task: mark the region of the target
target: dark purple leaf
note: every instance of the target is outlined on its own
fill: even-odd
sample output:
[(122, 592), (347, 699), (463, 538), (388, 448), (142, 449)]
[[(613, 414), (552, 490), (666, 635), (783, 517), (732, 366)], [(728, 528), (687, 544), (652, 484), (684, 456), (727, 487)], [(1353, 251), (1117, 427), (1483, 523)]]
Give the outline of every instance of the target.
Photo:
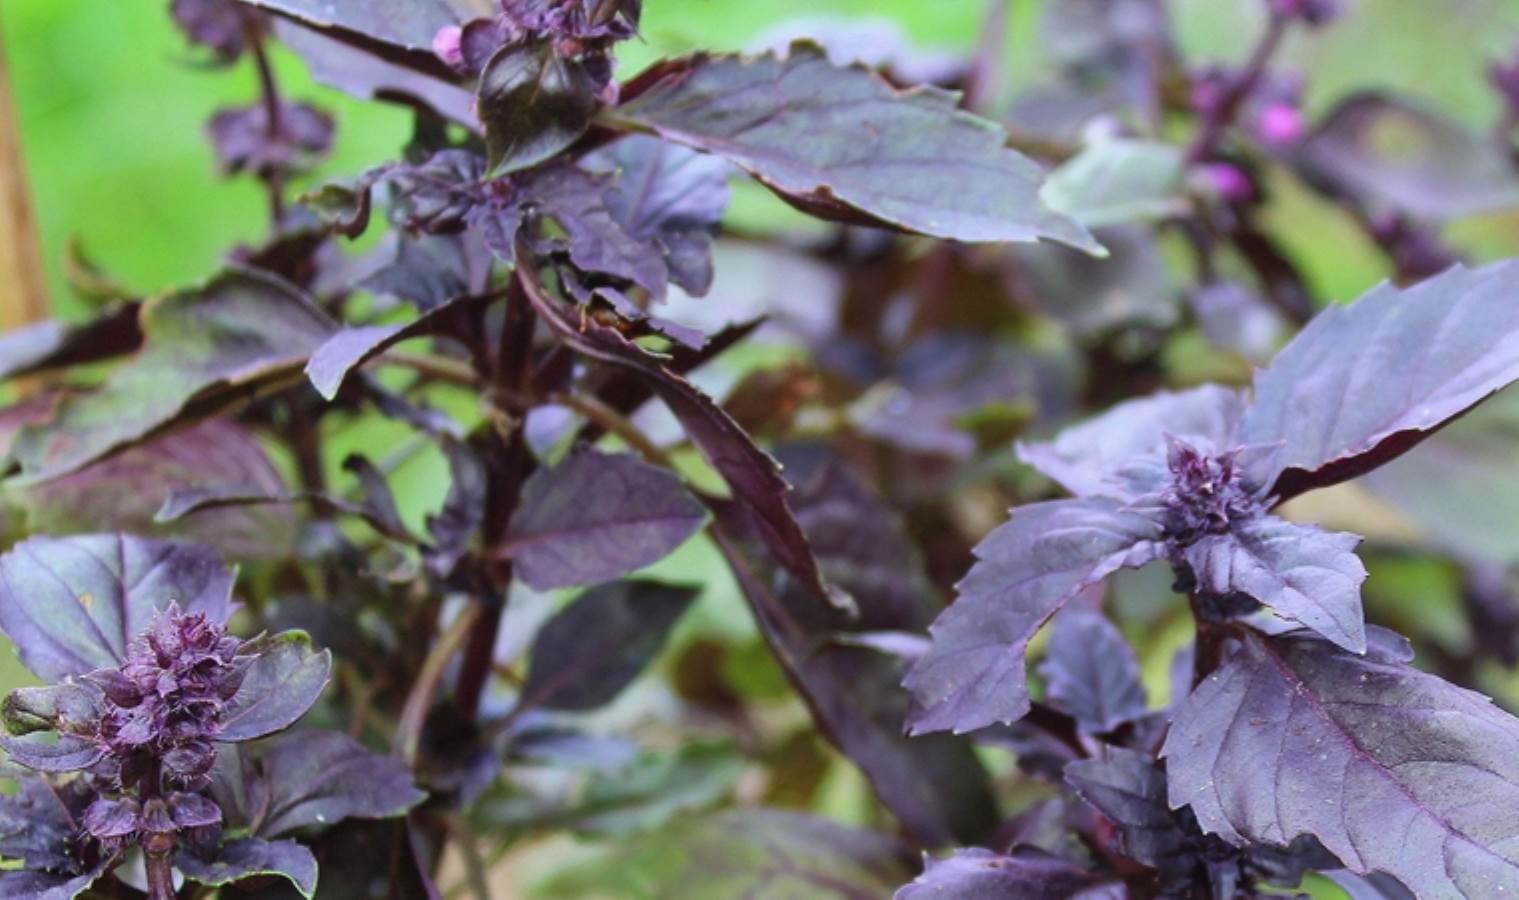
[(150, 625), (156, 613), (175, 601), (185, 614), (201, 613), (214, 622), (224, 623), (234, 610), (230, 598), (234, 574), (210, 551), (200, 546), (115, 535), (89, 535), (64, 538), (33, 537), (18, 544), (0, 559), (0, 626), (16, 645), (23, 664), (44, 680), (53, 681), (103, 668), (115, 668), (124, 661), (128, 644)]
[(10, 900), (73, 900), (88, 890), (91, 885), (105, 873), (106, 865), (101, 865), (83, 875), (59, 874), (31, 871), (12, 871), (0, 872), (0, 894)]
[(949, 858), (925, 857), (925, 871), (911, 883), (898, 888), (892, 900), (988, 900), (992, 898), (1073, 897), (1099, 884), (1100, 878), (1060, 858), (1024, 847), (1010, 856), (977, 847), (956, 850)]
[(567, 307), (548, 296), (536, 272), (526, 267), (518, 269), (531, 303), (548, 326), (570, 347), (592, 358), (635, 373), (652, 394), (662, 399), (680, 422), (688, 436), (727, 483), (736, 498), (749, 506), (755, 515), (760, 533), (776, 559), (818, 598), (847, 607), (848, 600), (833, 593), (824, 584), (815, 559), (786, 501), (790, 487), (780, 476), (777, 465), (724, 410), (669, 366), (615, 330), (590, 319), (582, 323), (572, 318)]
[(1361, 653), (1366, 645), (1360, 588), (1367, 571), (1353, 551), (1362, 538), (1353, 534), (1322, 531), (1316, 527), (1288, 522), (1271, 515), (1261, 515), (1233, 524), (1227, 533), (1205, 535), (1184, 550), (1184, 557), (1196, 579), (1199, 590), (1220, 598), (1242, 593), (1262, 603), (1281, 616), (1310, 628), (1351, 652)]
[(685, 818), (614, 846), (608, 854), (587, 860), (543, 885), (546, 894), (558, 897), (618, 896), (632, 883), (650, 896), (675, 898), (804, 897), (810, 900), (855, 900), (884, 897), (910, 875), (910, 859), (904, 847), (887, 836), (813, 816), (764, 808), (744, 808)]
[(138, 444), (65, 476), (10, 491), (10, 498), (27, 513), (28, 526), (34, 533), (67, 534), (105, 528), (142, 534), (193, 537), (227, 556), (246, 559), (283, 558), (293, 549), (297, 520), (287, 509), (242, 509), (207, 513), (186, 526), (164, 529), (154, 517), (169, 496), (210, 485), (238, 485), (245, 492), (276, 495), (285, 491), (284, 483), (261, 443), (245, 428), (220, 418)]
[[(418, 541), (394, 515), (369, 503), (354, 503), (327, 493), (303, 491), (271, 491), (255, 486), (233, 484), (181, 489), (171, 492), (153, 517), (157, 523), (175, 523), (190, 517), (198, 518), (221, 511), (265, 507), (286, 507), (308, 503), (320, 510), (351, 515), (363, 520), (378, 533), (399, 542), (414, 543)], [(192, 530), (197, 522), (184, 523), (185, 530)]]
[(846, 644), (855, 635), (878, 634), (884, 630), (921, 632), (931, 617), (930, 590), (902, 524), (855, 472), (822, 448), (799, 445), (782, 448), (787, 473), (798, 483), (794, 501), (797, 516), (827, 575), (857, 599), (858, 616), (820, 603), (797, 578), (788, 577), (761, 540), (753, 512), (736, 503), (714, 502), (713, 534), (732, 569), (769, 646), (807, 704), (821, 732), (862, 769), (877, 795), (913, 838), (927, 846), (986, 839), (997, 821), (985, 772), (968, 741), (945, 734), (909, 739), (901, 733), (910, 702), (900, 687), (900, 665), (874, 649)]
[(79, 778), (55, 783), (41, 776), (10, 769), (0, 773), (15, 783), (16, 791), (0, 797), (0, 856), (12, 860), (20, 860), (26, 868), (59, 872), (75, 871), (79, 861), (69, 855), (70, 843), (77, 837), (84, 812), (96, 796), (96, 791)]
[(566, 710), (591, 710), (607, 704), (631, 682), (661, 650), (671, 629), (696, 597), (696, 589), (633, 579), (592, 587), (546, 623), (534, 642), (529, 673), (519, 701), (521, 706)]
[(1398, 97), (1363, 91), (1342, 99), (1302, 143), (1297, 163), (1313, 178), (1322, 180), (1379, 211), (1386, 210), (1419, 218), (1445, 219), (1511, 208), (1519, 204), (1519, 175), (1502, 145), (1472, 131), (1438, 111)]
[(541, 163), (568, 147), (588, 129), (599, 106), (599, 84), (581, 61), (559, 55), (548, 44), (514, 44), (501, 49), (487, 64), (479, 80), (478, 107), (490, 155), (489, 170), (494, 175), (524, 169)]
[(451, 438), (441, 440), (441, 448), (449, 463), (450, 485), (439, 513), (427, 517), (426, 524), (434, 545), (428, 553), (429, 562), (439, 573), (447, 575), (470, 549), (470, 545), (484, 518), (484, 499), (487, 489), (487, 470), (480, 456), (471, 445)]
[(1148, 397), (1123, 402), (1088, 421), (1062, 431), (1052, 443), (1018, 444), (1019, 459), (1056, 481), (1076, 496), (1108, 496), (1130, 500), (1138, 498), (1117, 476), (1120, 471), (1146, 457), (1163, 458), (1166, 448), (1166, 435), (1199, 443), (1203, 447), (1227, 450), (1232, 446), (1244, 405), (1240, 393), (1212, 384), (1177, 393), (1160, 392)]
[(1072, 606), (1055, 618), (1045, 660), (1039, 669), (1047, 684), (1047, 702), (1074, 718), (1082, 731), (1093, 734), (1109, 732), (1126, 722), (1139, 718), (1146, 712), (1145, 692), (1139, 677), (1139, 664), (1133, 648), (1118, 630), (1100, 612)]
[(662, 250), (670, 279), (693, 297), (705, 294), (712, 282), (711, 244), (731, 195), (727, 182), (731, 167), (719, 158), (699, 153), (646, 136), (634, 135), (622, 139), (580, 160), (583, 168), (619, 174), (603, 199), (608, 210), (630, 235), (641, 241), (657, 241)]
[(1161, 528), (1152, 518), (1125, 511), (1117, 501), (1096, 498), (1031, 504), (1015, 510), (1010, 521), (995, 530), (975, 548), (977, 563), (957, 586), (958, 598), (930, 627), (933, 643), (928, 653), (912, 666), (904, 682), (918, 704), (907, 724), (912, 735), (944, 730), (962, 733), (1021, 718), (1029, 709), (1024, 656), (1028, 641), (1071, 597), (1120, 568), (1140, 566), (1162, 555)]
[(1254, 403), (1241, 422), (1241, 442), (1261, 445), (1282, 443), (1273, 493), (1284, 499), (1307, 490), (1355, 477), (1407, 451), (1428, 435), (1519, 376), (1519, 306), (1511, 301), (1519, 282), (1519, 261), (1506, 261), (1471, 270), (1460, 266), (1405, 290), (1384, 283), (1350, 305), (1323, 310), (1254, 380)]
[(104, 751), (95, 741), (70, 735), (61, 736), (55, 742), (50, 735), (0, 738), (0, 745), (14, 762), (38, 772), (51, 773), (73, 772), (91, 767), (103, 757)]
[(1238, 647), (1179, 708), (1164, 748), (1173, 807), (1190, 805), (1203, 829), (1239, 846), (1250, 842), (1284, 844), (1301, 834), (1312, 834), (1350, 869), (1362, 874), (1380, 870), (1398, 878), (1418, 896), (1488, 898), (1519, 889), (1519, 856), (1509, 839), (1519, 828), (1515, 784), (1519, 782), (1519, 722), (1484, 698), (1406, 665), (1406, 649), (1373, 634), (1366, 656), (1356, 656), (1306, 633), (1276, 638), (1243, 631)]
[(202, 419), (252, 397), (258, 392), (298, 376), (300, 366), (333, 329), (331, 321), (306, 295), (276, 277), (248, 270), (229, 270), (199, 289), (146, 301), (140, 317), (146, 343), (137, 355), (113, 372), (99, 389), (63, 400), (51, 422), (23, 429), (10, 450), (22, 465), (22, 482), (31, 483), (69, 473), (109, 453), (150, 436), (160, 428)]
[(383, 535), (408, 535), (409, 531), (402, 520), (396, 501), (384, 474), (367, 458), (359, 454), (352, 454), (343, 461), (343, 470), (356, 476), (359, 483), (361, 499), (359, 506), (366, 520), (373, 523)]
[(374, 753), (342, 733), (331, 731), (293, 731), (280, 736), (259, 756), (258, 767), (267, 783), (268, 808), (254, 830), (257, 835), (271, 839), (309, 826), (328, 826), (346, 818), (386, 818), (400, 815), (423, 800), (425, 795), (415, 787), (405, 764), (398, 758)]
[(143, 337), (137, 323), (141, 303), (133, 301), (116, 304), (100, 316), (80, 325), (72, 325), (50, 319), (8, 330), (0, 335), (0, 378), (12, 378), (37, 372), (107, 359), (134, 351), (140, 346)]
[(1101, 758), (1075, 760), (1064, 768), (1065, 779), (1085, 801), (1118, 827), (1124, 853), (1139, 862), (1166, 872), (1185, 872), (1195, 864), (1186, 835), (1168, 804), (1166, 774), (1147, 756), (1120, 747), (1106, 747)]
[(332, 655), (328, 650), (317, 651), (304, 633), (291, 631), (264, 640), (247, 671), (237, 692), (228, 702), (223, 713), (217, 739), (224, 742), (246, 741), (278, 732), (294, 723), (311, 707), (327, 684), (332, 666)]
[(317, 860), (309, 849), (293, 841), (267, 841), (255, 838), (244, 838), (224, 843), (213, 852), (214, 858), (208, 860), (186, 850), (175, 855), (174, 864), (191, 881), (210, 886), (229, 885), (250, 878), (273, 875), (285, 878), (306, 898), (315, 896), (318, 877)]
[(346, 328), (333, 334), (314, 351), (305, 366), (305, 373), (318, 392), (328, 400), (334, 399), (348, 376), (372, 357), (407, 339), (452, 332), (459, 324), (459, 315), (473, 305), (473, 298), (461, 297), (431, 309), (408, 323), (397, 325), (372, 325)]
[(516, 575), (537, 590), (546, 590), (608, 581), (655, 562), (669, 554), (700, 529), (705, 519), (705, 509), (671, 471), (651, 465), (630, 454), (605, 454), (588, 447), (576, 450), (555, 467), (537, 469), (523, 487), (521, 500), (509, 526), (507, 549), (514, 561)]
[(374, 293), (396, 297), (411, 303), (422, 313), (431, 312), (451, 300), (467, 294), (484, 294), (493, 257), (477, 233), (470, 231), (453, 234), (411, 234), (401, 231), (392, 233), (395, 240), (395, 253), (391, 261), (363, 279), (360, 286)]
[(998, 126), (957, 109), (954, 95), (928, 86), (902, 93), (868, 69), (834, 67), (818, 46), (800, 41), (784, 56), (699, 55), (664, 64), (636, 79), (637, 96), (603, 116), (621, 127), (651, 131), (668, 140), (721, 156), (739, 166), (790, 202), (815, 215), (894, 228), (962, 241), (1029, 241), (1048, 237), (1095, 253), (1101, 248), (1082, 227), (1047, 207), (1037, 198), (1042, 175), (1036, 164), (1005, 146), (1006, 136)]

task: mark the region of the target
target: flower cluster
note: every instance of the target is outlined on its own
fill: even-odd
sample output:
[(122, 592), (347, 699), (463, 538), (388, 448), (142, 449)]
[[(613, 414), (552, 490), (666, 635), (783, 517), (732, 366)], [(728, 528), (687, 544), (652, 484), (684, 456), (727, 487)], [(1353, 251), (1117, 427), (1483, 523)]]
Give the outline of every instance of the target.
[(1208, 454), (1183, 441), (1168, 437), (1167, 466), (1171, 474), (1171, 483), (1161, 494), (1160, 499), (1167, 513), (1167, 532), (1172, 539), (1184, 545), (1208, 534), (1221, 534), (1228, 531), (1231, 522), (1257, 514), (1261, 508), (1258, 499), (1242, 480), (1239, 459), (1244, 448), (1236, 448), (1219, 454)]

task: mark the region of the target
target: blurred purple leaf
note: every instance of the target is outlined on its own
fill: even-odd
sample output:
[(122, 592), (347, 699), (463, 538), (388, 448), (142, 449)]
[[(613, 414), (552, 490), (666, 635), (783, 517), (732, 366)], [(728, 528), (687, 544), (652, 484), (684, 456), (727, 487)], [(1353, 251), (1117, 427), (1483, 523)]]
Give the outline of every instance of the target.
[(705, 509), (673, 472), (649, 464), (630, 454), (605, 454), (590, 448), (577, 449), (556, 466), (537, 469), (523, 487), (521, 500), (509, 526), (506, 550), (514, 561), (516, 575), (536, 589), (545, 590), (608, 581), (660, 560), (686, 541), (705, 521)]
[(1467, 130), (1464, 125), (1431, 108), (1404, 98), (1364, 91), (1342, 99), (1302, 142), (1298, 162), (1310, 178), (1323, 180), (1369, 206), (1374, 211), (1388, 210), (1422, 219), (1446, 219), (1519, 207), (1519, 172), (1503, 144)]
[(520, 696), (519, 706), (578, 711), (596, 709), (610, 702), (646, 667), (662, 647), (670, 631), (695, 598), (697, 589), (642, 580), (607, 583), (587, 590), (545, 624), (534, 642), (528, 675)]

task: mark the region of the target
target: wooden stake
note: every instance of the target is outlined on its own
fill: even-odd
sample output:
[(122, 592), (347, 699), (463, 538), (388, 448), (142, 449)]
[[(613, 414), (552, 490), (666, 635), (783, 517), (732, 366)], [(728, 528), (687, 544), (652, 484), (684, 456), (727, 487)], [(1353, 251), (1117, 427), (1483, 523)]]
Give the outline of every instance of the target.
[(19, 130), (7, 69), (3, 33), (0, 33), (0, 327), (7, 330), (45, 318), (48, 314), (47, 288), (36, 224), (28, 192), (22, 159)]

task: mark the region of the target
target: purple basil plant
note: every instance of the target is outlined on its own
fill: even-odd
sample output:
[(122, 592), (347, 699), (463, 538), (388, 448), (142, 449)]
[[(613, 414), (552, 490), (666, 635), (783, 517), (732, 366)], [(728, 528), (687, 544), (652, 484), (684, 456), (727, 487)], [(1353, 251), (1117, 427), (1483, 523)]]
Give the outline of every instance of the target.
[[(1371, 3), (1278, 0), (1232, 5), (1257, 36), (1240, 61), (1189, 59), (1162, 0), (1059, 0), (1038, 9), (1036, 77), (1008, 77), (1001, 43), (1018, 4), (991, 0), (973, 52), (929, 50), (883, 21), (806, 21), (757, 37), (748, 53), (696, 49), (629, 72), (617, 55), (680, 24), (634, 0), (174, 0), (167, 10), (204, 69), (250, 68), (258, 95), (212, 114), (204, 133), (217, 174), (258, 183), (266, 234), (229, 251), (201, 283), (145, 297), (72, 248), (68, 284), (93, 304), (83, 321), (41, 321), (0, 335), (3, 526), (0, 625), (33, 678), (3, 701), (0, 896), (19, 898), (319, 898), (558, 897), (1224, 900), (1282, 895), (1489, 900), (1519, 891), (1518, 501), (1512, 463), (1519, 440), (1519, 262), (1494, 251), (1519, 204), (1519, 62), (1488, 64), (1490, 125), (1388, 89), (1321, 99), (1292, 50), (1355, 28)], [(343, 178), (328, 171), (350, 107), (289, 95), (286, 50), (324, 87), (399, 110), (406, 137)]]

